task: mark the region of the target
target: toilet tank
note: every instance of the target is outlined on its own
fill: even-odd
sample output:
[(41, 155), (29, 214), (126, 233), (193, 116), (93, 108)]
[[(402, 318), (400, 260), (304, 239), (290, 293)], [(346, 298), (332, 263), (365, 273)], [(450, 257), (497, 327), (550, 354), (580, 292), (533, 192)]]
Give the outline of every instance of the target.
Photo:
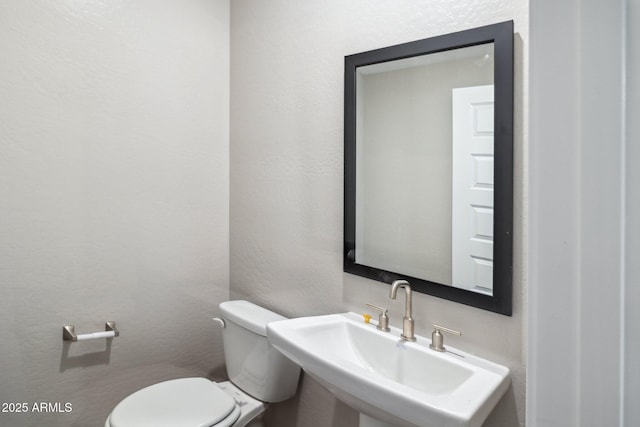
[(295, 395), (300, 373), (300, 368), (272, 347), (266, 339), (266, 326), (269, 322), (286, 319), (285, 317), (254, 304), (243, 300), (223, 302), (219, 305), (222, 317), (226, 323), (223, 332), (223, 340), (226, 368), (230, 381), (247, 393), (255, 398), (265, 402), (277, 402), (289, 399)]

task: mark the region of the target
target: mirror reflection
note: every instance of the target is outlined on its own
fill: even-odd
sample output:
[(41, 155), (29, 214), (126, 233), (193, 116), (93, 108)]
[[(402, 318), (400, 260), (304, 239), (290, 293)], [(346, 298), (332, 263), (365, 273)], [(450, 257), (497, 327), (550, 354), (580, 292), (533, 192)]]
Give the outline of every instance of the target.
[(361, 264), (441, 284), (492, 295), (493, 281), (493, 204), (494, 48), (493, 42), (458, 49), (356, 67), (356, 140), (355, 263)]
[(344, 161), (344, 238), (343, 265), (346, 272), (389, 284), (396, 280), (408, 280), (415, 291), (507, 315), (512, 315), (513, 148), (513, 35), (513, 21), (499, 23), (345, 56)]

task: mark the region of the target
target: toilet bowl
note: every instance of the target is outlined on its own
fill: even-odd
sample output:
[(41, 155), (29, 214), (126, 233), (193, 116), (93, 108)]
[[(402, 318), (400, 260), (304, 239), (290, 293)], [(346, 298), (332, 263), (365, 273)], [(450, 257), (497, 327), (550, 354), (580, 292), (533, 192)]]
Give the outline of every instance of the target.
[(269, 402), (277, 402), (289, 399), (295, 395), (301, 369), (273, 348), (266, 339), (266, 324), (272, 321), (283, 320), (284, 317), (246, 301), (229, 301), (220, 304), (223, 327), (223, 341), (225, 360), (229, 381), (216, 383), (204, 378), (184, 378), (166, 381), (143, 388), (126, 397), (115, 407), (105, 422), (105, 427), (262, 427), (260, 419)]

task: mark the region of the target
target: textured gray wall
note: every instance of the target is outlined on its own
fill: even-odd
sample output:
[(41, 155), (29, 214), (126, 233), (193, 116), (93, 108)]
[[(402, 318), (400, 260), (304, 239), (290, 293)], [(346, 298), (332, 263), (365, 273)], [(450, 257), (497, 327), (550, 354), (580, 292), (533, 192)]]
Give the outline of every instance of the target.
[[(101, 426), (112, 407), (128, 393), (156, 381), (183, 376), (209, 375), (223, 364), (220, 334), (209, 319), (217, 313), (217, 303), (228, 298), (228, 218), (229, 8), (227, 1), (190, 0), (175, 2), (144, 0), (133, 2), (66, 2), (5, 0), (0, 3), (0, 208), (0, 385), (0, 402), (70, 402), (72, 413), (0, 413), (0, 426)], [(107, 347), (105, 339), (64, 345), (61, 338), (63, 324), (74, 324), (79, 333), (103, 330), (105, 320), (115, 320), (122, 334)]]
[[(527, 73), (528, 1), (417, 1), (326, 0), (313, 2), (285, 0), (261, 1), (237, 0), (232, 1), (231, 48), (231, 297), (247, 298), (291, 317), (350, 310), (364, 312), (366, 302), (389, 306), (392, 324), (398, 325), (404, 309), (402, 300), (392, 302), (388, 297), (388, 285), (342, 273), (343, 121), (343, 85), (344, 55), (511, 19), (515, 21), (516, 76), (515, 99), (515, 145), (514, 316), (507, 317), (420, 294), (413, 298), (417, 333), (428, 336), (435, 321), (463, 331), (463, 337), (447, 338), (449, 344), (509, 366), (512, 370), (513, 386), (488, 420), (487, 426), (512, 426), (524, 424), (524, 399), (525, 379), (523, 333), (526, 221), (523, 215), (527, 206), (526, 181)], [(271, 426), (356, 426), (357, 416), (306, 376), (297, 400), (273, 407), (268, 419)]]

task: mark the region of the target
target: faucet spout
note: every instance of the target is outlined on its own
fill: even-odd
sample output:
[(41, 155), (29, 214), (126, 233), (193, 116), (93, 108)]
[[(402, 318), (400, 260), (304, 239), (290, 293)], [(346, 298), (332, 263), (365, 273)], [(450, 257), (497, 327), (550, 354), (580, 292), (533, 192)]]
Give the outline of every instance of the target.
[(401, 339), (408, 341), (416, 341), (414, 333), (414, 321), (412, 317), (412, 291), (409, 282), (405, 280), (397, 280), (392, 283), (390, 291), (390, 299), (396, 299), (398, 288), (405, 288), (405, 314), (403, 318), (403, 331), (401, 335)]

